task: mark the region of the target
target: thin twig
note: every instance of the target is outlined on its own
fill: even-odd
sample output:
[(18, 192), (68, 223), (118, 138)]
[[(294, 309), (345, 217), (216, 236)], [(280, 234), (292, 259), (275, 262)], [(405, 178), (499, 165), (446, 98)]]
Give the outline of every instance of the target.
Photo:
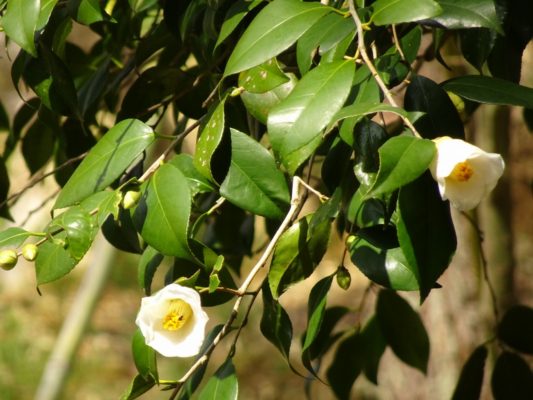
[(9, 203), (10, 206), (17, 202), (20, 197), (28, 190), (40, 182), (71, 164), (80, 160), (84, 158), (89, 152), (84, 152), (86, 153), (81, 154), (66, 161), (52, 170), (39, 176), (32, 179), (29, 184), (17, 192), (8, 197), (7, 199), (0, 203), (0, 208), (4, 206)]
[[(349, 0), (349, 9), (357, 28), (358, 38), (358, 48), (363, 59), (380, 88), (391, 105), (395, 107), (399, 107), (389, 90), (379, 75), (379, 74), (368, 55), (364, 41), (362, 23), (356, 11), (353, 0)], [(422, 137), (410, 120), (404, 116), (401, 117), (407, 127), (409, 127), (415, 136)]]
[(264, 266), (271, 255), (275, 246), (283, 233), (289, 226), (293, 218), (299, 212), (301, 200), (304, 198), (299, 188), (305, 184), (299, 177), (295, 176), (292, 183), (291, 204), (290, 208), (281, 224), (274, 235), (260, 258), (253, 267), (246, 278), (237, 291), (238, 297), (232, 309), (230, 316), (202, 357), (197, 360), (182, 377), (178, 380), (169, 400), (175, 399), (186, 381), (190, 378), (195, 371), (208, 361), (210, 355), (218, 344), (230, 331), (233, 323), (237, 317), (243, 298), (254, 279), (258, 273)]
[(26, 217), (20, 224), (21, 227), (25, 226), (29, 220), (32, 216), (34, 214), (41, 210), (47, 203), (56, 197), (60, 190), (61, 189), (57, 189), (51, 194), (42, 201), (40, 205), (33, 209), (29, 211)]
[(139, 182), (143, 182), (157, 170), (171, 151), (175, 148), (174, 147), (190, 133), (200, 125), (204, 117), (202, 117), (186, 129), (180, 134), (169, 144), (165, 150), (146, 170), (143, 174), (138, 180)]
[(476, 221), (469, 215), (465, 212), (461, 210), (461, 215), (463, 215), (473, 228), (477, 236), (478, 250), (479, 257), (481, 264), (483, 276), (488, 288), (493, 310), (494, 316), (496, 321), (500, 320), (499, 319), (499, 312), (498, 301), (497, 297), (496, 292), (488, 274), (487, 261), (482, 244), (483, 242), (483, 236), (482, 232), (477, 225)]
[(395, 46), (403, 61), (407, 61), (403, 51), (401, 47), (401, 44), (398, 38), (395, 24), (392, 25), (393, 38)]

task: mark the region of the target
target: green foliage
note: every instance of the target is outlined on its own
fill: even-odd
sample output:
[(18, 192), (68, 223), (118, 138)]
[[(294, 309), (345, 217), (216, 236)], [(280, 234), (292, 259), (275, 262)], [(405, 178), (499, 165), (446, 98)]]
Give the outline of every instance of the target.
[[(7, 219), (20, 196), (10, 196), (10, 183), (18, 178), (11, 157), (20, 151), (34, 183), (53, 175), (60, 188), (50, 221), (40, 233), (13, 226), (0, 232), (0, 248), (17, 252), (31, 236), (39, 237), (35, 271), (38, 286), (64, 277), (83, 259), (99, 229), (114, 247), (138, 255), (137, 278), (140, 290), (147, 294), (174, 281), (199, 291), (204, 308), (232, 303), (226, 322), (210, 331), (185, 381), (160, 381), (155, 352), (136, 331), (131, 351), (138, 373), (122, 397), (131, 400), (154, 388), (172, 391), (172, 398), (237, 398), (239, 386), (234, 354), (244, 350), (237, 342), (260, 293), (264, 307), (259, 329), (296, 373), (298, 358), (312, 378), (328, 382), (336, 397), (346, 400), (361, 373), (377, 386), (380, 359), (388, 346), (402, 362), (426, 373), (431, 343), (419, 314), (396, 292), (416, 291), (421, 303), (428, 298), (449, 265), (458, 245), (449, 207), (428, 169), (437, 154), (434, 139), (443, 136), (465, 139), (464, 121), (480, 103), (521, 106), (529, 123), (533, 106), (533, 89), (518, 84), (523, 50), (533, 36), (527, 6), (506, 0), (393, 0), (330, 2), (290, 0), (111, 1), (83, 0), (8, 0), (1, 3), (0, 16), (6, 39), (21, 47), (11, 66), (11, 80), (24, 103), (12, 118), (0, 107), (0, 132), (5, 133), (0, 162), (0, 216)], [(485, 362), (489, 355), (497, 361), (490, 379), (494, 398), (529, 398), (531, 371), (520, 353), (532, 354), (532, 309), (518, 305), (505, 313), (492, 335), (503, 350), (489, 344), (478, 347), (464, 365), (453, 398), (477, 398), (482, 390)], [(480, 74), (463, 76), (457, 68), (453, 78), (441, 83), (423, 75), (424, 64), (434, 57), (446, 66), (445, 44), (455, 39), (460, 53)], [(362, 272), (372, 285), (380, 285), (373, 316), (368, 315), (365, 293), (359, 309), (352, 303), (327, 307), (331, 292), (338, 286), (349, 295), (360, 287), (353, 268)], [(284, 293), (301, 290), (308, 303), (305, 332), (294, 330)], [(236, 329), (228, 356), (202, 384), (213, 349)], [(89, 49), (71, 32), (77, 23), (96, 40)], [(329, 250), (339, 268), (324, 272), (320, 263)], [(302, 337), (299, 357), (290, 354), (296, 336)], [(462, 110), (451, 97), (467, 102)]]

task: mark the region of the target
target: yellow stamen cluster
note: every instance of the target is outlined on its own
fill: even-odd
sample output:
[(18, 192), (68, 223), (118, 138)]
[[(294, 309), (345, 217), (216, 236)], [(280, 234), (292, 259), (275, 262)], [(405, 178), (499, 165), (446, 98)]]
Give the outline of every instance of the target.
[(474, 170), (468, 162), (469, 161), (465, 161), (457, 164), (452, 171), (450, 175), (450, 177), (460, 182), (465, 182), (469, 180), (472, 176), (474, 174)]
[(169, 301), (169, 305), (167, 313), (163, 319), (163, 329), (170, 331), (175, 331), (180, 329), (188, 322), (191, 317), (193, 313), (191, 307), (188, 303), (181, 299), (175, 299)]

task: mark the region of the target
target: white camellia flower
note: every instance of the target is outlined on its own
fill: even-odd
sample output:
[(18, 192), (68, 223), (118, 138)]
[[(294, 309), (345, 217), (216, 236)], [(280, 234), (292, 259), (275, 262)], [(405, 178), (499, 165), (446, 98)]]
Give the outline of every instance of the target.
[(200, 295), (195, 290), (174, 283), (167, 286), (152, 296), (143, 298), (136, 322), (144, 337), (147, 345), (151, 347), (164, 356), (169, 357), (189, 357), (197, 355), (204, 340), (206, 324), (209, 318), (201, 307)]
[(442, 199), (448, 199), (453, 206), (460, 210), (469, 210), (475, 208), (488, 193), (493, 190), (503, 173), (505, 165), (504, 161), (500, 155), (495, 153), (488, 153), (473, 145), (459, 139), (453, 139), (449, 137), (441, 137), (434, 140), (437, 148), (437, 152), (430, 166), (430, 170), (434, 179), (437, 181)]

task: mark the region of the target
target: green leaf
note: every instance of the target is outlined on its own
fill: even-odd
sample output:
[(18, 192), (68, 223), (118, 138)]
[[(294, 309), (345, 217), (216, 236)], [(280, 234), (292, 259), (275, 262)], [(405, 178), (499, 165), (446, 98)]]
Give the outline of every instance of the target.
[(215, 45), (215, 49), (223, 42), (227, 39), (232, 32), (237, 28), (241, 21), (245, 18), (247, 14), (264, 1), (262, 0), (240, 0), (232, 4), (225, 16), (224, 21), (220, 29), (220, 32)]
[(411, 0), (378, 0), (372, 4), (373, 12), (370, 20), (376, 25), (389, 25), (422, 20), (437, 16), (443, 11), (439, 4), (432, 0), (417, 0), (415, 7)]
[(533, 309), (524, 305), (516, 305), (508, 310), (503, 317), (498, 326), (498, 337), (509, 346), (521, 352), (528, 354), (533, 354)]
[(263, 312), (260, 324), (260, 328), (263, 336), (275, 346), (279, 350), (290, 365), (289, 356), (293, 330), (291, 321), (287, 313), (283, 308), (280, 303), (273, 298), (268, 284), (264, 284), (262, 288), (263, 306)]
[(387, 104), (379, 103), (356, 102), (356, 103), (343, 108), (335, 114), (330, 123), (327, 130), (331, 130), (336, 123), (347, 118), (356, 118), (356, 121), (360, 120), (363, 116), (380, 112), (389, 112), (413, 120), (413, 116), (401, 108), (391, 106)]
[(211, 114), (208, 120), (202, 129), (196, 145), (196, 149), (193, 160), (193, 165), (200, 173), (211, 181), (215, 181), (211, 165), (212, 163), (213, 156), (220, 145), (222, 141), (225, 130), (225, 118), (224, 109), (226, 97), (224, 97)]
[(155, 386), (156, 382), (151, 376), (146, 379), (141, 376), (142, 375), (137, 375), (133, 380), (130, 385), (127, 389), (122, 395), (120, 399), (123, 400), (131, 400), (135, 399), (139, 397)]
[(523, 86), (501, 79), (486, 76), (470, 75), (460, 77), (451, 79), (441, 84), (443, 88), (469, 100), (481, 103), (522, 106), (533, 110), (533, 89), (528, 87)]
[(321, 327), (325, 312), (327, 297), (334, 275), (331, 275), (322, 279), (314, 285), (310, 293), (308, 303), (308, 315), (307, 328), (304, 343), (302, 347), (302, 352), (306, 351), (313, 343), (317, 337)]
[(478, 400), (481, 394), (484, 372), (485, 364), (488, 352), (486, 346), (480, 346), (475, 349), (466, 362), (463, 367), (456, 387), (453, 394), (452, 400)]
[(81, 260), (91, 245), (97, 231), (93, 219), (89, 213), (80, 207), (72, 207), (51, 222), (49, 230), (53, 231), (55, 226), (59, 226), (66, 232), (67, 249), (72, 258), (78, 262)]
[(494, 2), (494, 0), (437, 0), (443, 11), (438, 16), (431, 18), (448, 29), (457, 29), (483, 27), (492, 29), (503, 35), (504, 33), (499, 21)]
[(40, 30), (44, 28), (48, 22), (51, 15), (56, 4), (57, 4), (58, 0), (40, 0), (40, 10), (38, 19), (36, 25), (36, 31)]
[(69, 11), (75, 20), (79, 23), (85, 25), (90, 25), (96, 22), (103, 21), (105, 18), (101, 8), (98, 0), (74, 0), (69, 2), (68, 7)]
[(330, 13), (317, 21), (297, 42), (297, 63), (301, 74), (304, 75), (310, 69), (314, 52), (318, 48), (321, 55), (333, 48), (336, 44), (355, 31), (355, 26), (352, 18), (346, 18), (337, 13)]
[(453, 103), (447, 93), (438, 85), (430, 79), (424, 77), (419, 75), (415, 75), (410, 78), (410, 83), (405, 93), (404, 104), (405, 109), (409, 111), (419, 111), (425, 113), (414, 124), (416, 128), (423, 137), (431, 139), (442, 136), (449, 136), (461, 139), (464, 139), (464, 127), (459, 114)]
[(315, 151), (322, 141), (322, 130), (330, 123), (334, 116), (344, 104), (350, 92), (355, 69), (356, 68), (352, 60), (334, 62), (320, 65), (304, 76), (288, 97), (272, 109), (268, 117), (268, 134), (274, 150), (291, 174)]
[[(58, 279), (62, 277), (71, 271), (77, 263), (68, 250), (66, 250), (62, 244), (52, 240), (48, 240), (39, 246), (39, 251), (36, 258), (35, 263), (37, 281), (37, 285), (41, 285)], [(55, 238), (62, 239), (64, 240), (65, 235), (56, 235)]]
[(504, 350), (499, 356), (496, 361), (491, 379), (491, 387), (494, 400), (506, 400), (510, 399), (517, 400), (529, 400), (533, 395), (533, 374), (527, 362), (518, 355)]
[(130, 6), (135, 13), (140, 13), (152, 7), (157, 4), (157, 0), (128, 0)]
[(101, 226), (102, 232), (109, 243), (118, 249), (128, 252), (139, 254), (143, 253), (139, 242), (139, 238), (131, 217), (130, 211), (119, 207), (118, 218), (116, 218), (109, 216)]
[(100, 191), (108, 186), (123, 173), (126, 169), (154, 140), (154, 134), (151, 128), (138, 120), (125, 120), (120, 122), (107, 132), (101, 140), (94, 146), (63, 188), (56, 201), (54, 209), (66, 207), (76, 203), (96, 192)]
[(22, 141), (22, 152), (26, 163), (32, 175), (36, 173), (40, 169), (49, 161), (54, 152), (56, 140), (56, 133), (51, 127), (43, 123), (41, 120), (37, 119), (30, 127), (27, 131)]
[(36, 30), (40, 11), (40, 0), (9, 0), (7, 3), (7, 8), (2, 20), (2, 26), (7, 36), (27, 52), (36, 57), (37, 53), (34, 40), (34, 34)]
[(350, 399), (350, 394), (352, 386), (364, 367), (364, 344), (360, 333), (355, 332), (343, 340), (337, 349), (332, 363), (327, 371), (327, 377), (333, 391), (339, 400), (346, 400)]
[(379, 294), (376, 306), (376, 312), (381, 331), (387, 342), (395, 353), (403, 362), (420, 370), (421, 372), (426, 373), (429, 356), (430, 345), (428, 336), (423, 324), (419, 316), (404, 299), (391, 290), (382, 290)]
[(12, 227), (0, 232), (0, 249), (13, 248), (17, 248), (22, 245), (29, 236), (31, 236), (31, 233), (21, 228), (17, 227)]
[(156, 381), (158, 380), (158, 375), (156, 357), (156, 351), (146, 344), (145, 339), (140, 330), (136, 329), (132, 339), (132, 352), (136, 368), (140, 375), (147, 380), (151, 378)]
[(427, 169), (433, 158), (436, 151), (435, 145), (432, 141), (425, 139), (421, 139), (410, 136), (397, 136), (390, 139), (381, 146), (379, 150), (380, 165), (376, 180), (369, 193), (370, 196), (376, 196), (380, 194), (390, 193), (414, 180), (422, 174)]
[(241, 98), (248, 112), (262, 124), (267, 124), (267, 119), (271, 109), (273, 108), (289, 95), (297, 84), (298, 80), (294, 74), (290, 73), (287, 76), (289, 81), (265, 93), (252, 93), (245, 91), (241, 94)]
[(169, 164), (173, 165), (178, 168), (187, 179), (189, 184), (190, 190), (193, 197), (197, 194), (202, 193), (206, 193), (213, 192), (215, 188), (212, 183), (201, 174), (194, 166), (193, 159), (191, 155), (182, 153), (177, 155), (170, 160)]
[(239, 86), (244, 88), (245, 91), (252, 93), (265, 93), (289, 81), (291, 79), (286, 75), (285, 75), (279, 66), (276, 59), (274, 58), (264, 63), (245, 71), (241, 72), (239, 75)]
[(400, 212), (400, 216), (397, 226), (400, 245), (406, 258), (416, 275), (420, 288), (421, 300), (425, 299), (438, 279), (448, 266), (454, 253), (457, 245), (454, 226), (452, 221), (448, 204), (441, 199), (436, 182), (432, 178), (428, 170), (423, 176), (400, 189), (398, 201), (398, 208)]
[(151, 284), (156, 271), (163, 259), (163, 255), (161, 254), (151, 246), (147, 246), (139, 260), (138, 269), (138, 279), (139, 287), (142, 288), (147, 296), (151, 295)]
[[(104, 191), (100, 199), (96, 207), (89, 209), (91, 212), (94, 208), (98, 208), (97, 217), (97, 224), (100, 228), (108, 217), (112, 215), (115, 220), (118, 220), (119, 208), (122, 199), (121, 194), (117, 191)], [(84, 207), (84, 201), (80, 204)]]
[(227, 358), (225, 362), (220, 366), (212, 377), (208, 381), (203, 389), (200, 393), (198, 399), (201, 400), (216, 400), (220, 399), (229, 400), (237, 400), (238, 396), (238, 381), (236, 375), (234, 366), (231, 358)]
[(256, 141), (245, 134), (231, 128), (231, 144), (232, 148), (230, 169), (220, 188), (220, 194), (232, 203), (252, 213), (275, 219), (282, 219), (287, 209), (290, 199), (288, 188), (283, 173), (277, 168), (273, 157), (265, 148)]
[(320, 18), (331, 11), (330, 8), (315, 2), (310, 3), (297, 0), (274, 0), (259, 13), (248, 27), (235, 47), (226, 65), (224, 76), (240, 72), (260, 64), (274, 57), (291, 46), (308, 29)]
[(361, 237), (349, 237), (348, 244), (352, 262), (356, 265), (359, 270), (372, 281), (386, 287), (396, 290), (401, 290), (410, 291), (419, 289), (417, 280), (412, 268), (408, 263), (400, 247), (387, 248), (383, 244), (372, 243)]
[(350, 312), (347, 308), (339, 306), (335, 306), (326, 309), (323, 316), (321, 325), (317, 335), (311, 346), (306, 351), (302, 352), (302, 360), (307, 369), (312, 373), (316, 373), (311, 364), (311, 360), (319, 358), (327, 352), (339, 338), (343, 334), (340, 332), (334, 332), (335, 327), (340, 320)]
[(325, 253), (328, 243), (331, 224), (330, 220), (325, 220), (313, 229), (310, 229), (309, 224), (311, 215), (301, 219), (284, 232), (278, 241), (275, 248), (268, 276), (268, 283), (275, 300), (292, 285), (310, 276), (316, 266), (320, 261)]
[(192, 200), (187, 179), (183, 175), (176, 167), (170, 164), (165, 164), (158, 169), (152, 177), (135, 211), (134, 222), (141, 235), (148, 244), (163, 254), (189, 259), (191, 258), (188, 242), (188, 226)]

